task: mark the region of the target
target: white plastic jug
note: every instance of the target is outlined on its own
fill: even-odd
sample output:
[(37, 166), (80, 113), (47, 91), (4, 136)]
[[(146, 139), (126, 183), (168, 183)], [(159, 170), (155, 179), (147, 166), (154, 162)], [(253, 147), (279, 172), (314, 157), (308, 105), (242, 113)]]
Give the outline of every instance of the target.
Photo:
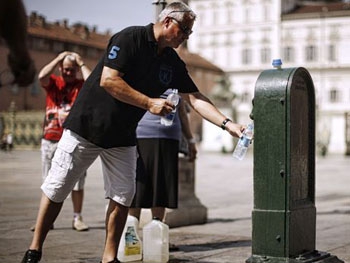
[(169, 229), (168, 225), (164, 224), (157, 218), (153, 218), (153, 220), (149, 223), (143, 227), (143, 262), (164, 263), (169, 261)]
[(138, 220), (136, 217), (128, 215), (127, 221), (124, 228), (121, 238), (118, 250), (118, 254), (117, 257), (119, 261), (124, 262), (137, 261), (142, 259), (142, 242), (138, 235), (137, 231), (138, 229)]

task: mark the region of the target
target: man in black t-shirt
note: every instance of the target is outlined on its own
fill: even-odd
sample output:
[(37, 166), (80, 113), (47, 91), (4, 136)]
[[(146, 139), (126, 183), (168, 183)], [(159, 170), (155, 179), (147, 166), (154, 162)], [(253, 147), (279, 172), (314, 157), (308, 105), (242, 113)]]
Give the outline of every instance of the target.
[(188, 6), (180, 2), (173, 2), (161, 12), (158, 23), (145, 26), (129, 27), (114, 35), (107, 46), (106, 52), (85, 83), (64, 125), (65, 130), (56, 150), (51, 169), (41, 188), (43, 192), (37, 220), (36, 229), (30, 248), (26, 253), (22, 262), (39, 262), (43, 244), (50, 227), (59, 213), (65, 199), (79, 178), (98, 156), (101, 158), (105, 188), (105, 197), (110, 199), (106, 217), (106, 242), (101, 262), (117, 262), (117, 252), (120, 239), (135, 191), (136, 151), (136, 138), (135, 133), (138, 122), (146, 111), (159, 115), (168, 114), (175, 106), (159, 96), (169, 88), (176, 88), (184, 99), (204, 118), (227, 131), (233, 136), (240, 137), (244, 129), (243, 125), (235, 124), (218, 110), (204, 95), (200, 93), (188, 74), (185, 64), (178, 56), (175, 50), (192, 32), (195, 15)]

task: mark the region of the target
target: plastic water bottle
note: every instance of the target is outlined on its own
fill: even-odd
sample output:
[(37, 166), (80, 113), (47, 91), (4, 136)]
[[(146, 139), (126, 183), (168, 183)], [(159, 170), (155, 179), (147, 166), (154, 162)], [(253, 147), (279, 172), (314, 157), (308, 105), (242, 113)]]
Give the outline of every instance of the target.
[(137, 261), (142, 259), (142, 243), (140, 238), (139, 237), (137, 232), (139, 223), (137, 218), (133, 216), (128, 215), (127, 221), (124, 228), (121, 238), (119, 247), (117, 257), (119, 261), (124, 262)]
[(249, 123), (242, 136), (237, 143), (237, 144), (233, 153), (233, 157), (234, 157), (239, 160), (242, 160), (244, 157), (250, 144), (253, 137), (254, 129), (254, 125), (253, 123)]
[(176, 107), (179, 102), (180, 96), (178, 95), (178, 91), (177, 89), (173, 89), (171, 93), (168, 95), (167, 100), (175, 105), (175, 108), (168, 114), (164, 116), (161, 116), (161, 124), (165, 125), (166, 126), (170, 126), (174, 123), (173, 122), (176, 112)]
[(143, 262), (164, 263), (169, 261), (169, 227), (157, 218), (153, 218), (153, 220), (149, 223), (143, 227)]
[(282, 60), (280, 59), (273, 59), (272, 66), (276, 69), (281, 69), (282, 67)]

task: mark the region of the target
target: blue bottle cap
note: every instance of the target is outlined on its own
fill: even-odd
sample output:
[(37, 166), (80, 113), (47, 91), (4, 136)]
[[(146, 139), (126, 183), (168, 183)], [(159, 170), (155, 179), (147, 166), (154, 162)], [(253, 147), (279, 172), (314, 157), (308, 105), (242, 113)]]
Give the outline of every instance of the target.
[(282, 65), (282, 60), (280, 59), (273, 59), (272, 65), (273, 67), (277, 67)]

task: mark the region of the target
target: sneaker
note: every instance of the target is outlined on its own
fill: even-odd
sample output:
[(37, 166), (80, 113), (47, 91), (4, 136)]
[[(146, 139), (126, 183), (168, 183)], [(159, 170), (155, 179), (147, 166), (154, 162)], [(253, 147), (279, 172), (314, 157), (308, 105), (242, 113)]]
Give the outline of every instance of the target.
[[(35, 231), (35, 223), (30, 229), (30, 231)], [(52, 227), (51, 225), (50, 230), (53, 230), (54, 228), (54, 224), (52, 224)]]
[(73, 229), (79, 231), (87, 231), (89, 228), (83, 221), (81, 216), (80, 216), (77, 218), (73, 219), (72, 226)]
[(41, 251), (33, 250), (27, 250), (23, 258), (21, 263), (36, 263), (40, 262), (41, 256), (42, 256), (42, 252)]

